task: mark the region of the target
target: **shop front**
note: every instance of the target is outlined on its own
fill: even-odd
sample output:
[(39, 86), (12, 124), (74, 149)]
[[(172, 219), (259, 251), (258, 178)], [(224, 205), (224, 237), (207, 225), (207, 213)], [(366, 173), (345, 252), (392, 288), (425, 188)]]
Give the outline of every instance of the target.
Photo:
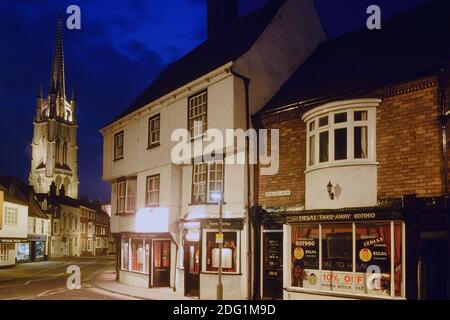
[(47, 240), (47, 236), (43, 235), (28, 235), (28, 239), (29, 247), (28, 245), (29, 257), (29, 261), (45, 261), (47, 258), (47, 250), (46, 246)]
[[(18, 258), (19, 248), (23, 245), (28, 245), (27, 240), (26, 239), (8, 238), (0, 238), (0, 267), (9, 267), (14, 266), (18, 262), (22, 262)], [(27, 256), (29, 260), (29, 255), (27, 255)]]
[(170, 234), (171, 233), (123, 233), (119, 235), (115, 235), (116, 239), (120, 239), (119, 264), (120, 262), (119, 275), (119, 281), (148, 288), (155, 287), (174, 287), (175, 265), (177, 247)]
[[(186, 296), (194, 297), (204, 299), (216, 299), (216, 289), (218, 281), (220, 246), (220, 241), (222, 244), (222, 281), (224, 288), (224, 298), (235, 296), (237, 300), (241, 295), (243, 281), (241, 271), (241, 241), (243, 230), (243, 219), (223, 219), (222, 224), (222, 237), (219, 232), (219, 223), (218, 219), (200, 219), (198, 220), (182, 220), (183, 240), (183, 255), (182, 268), (184, 271), (184, 292)], [(235, 292), (229, 292), (231, 288)]]
[(284, 265), (284, 299), (334, 299), (338, 298), (357, 299), (365, 298), (394, 299), (405, 299), (405, 225), (401, 212), (384, 211), (379, 208), (321, 211), (317, 210), (285, 214), (284, 237), (285, 241), (284, 252), (286, 258)]

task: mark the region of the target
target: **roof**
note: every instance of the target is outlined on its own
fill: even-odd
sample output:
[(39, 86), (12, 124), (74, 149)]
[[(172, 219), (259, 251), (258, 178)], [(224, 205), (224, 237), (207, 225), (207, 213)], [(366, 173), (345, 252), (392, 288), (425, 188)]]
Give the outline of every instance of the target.
[(101, 209), (99, 205), (95, 203), (85, 200), (80, 199), (76, 199), (66, 196), (52, 196), (48, 194), (44, 194), (42, 193), (36, 195), (39, 202), (43, 202), (46, 198), (48, 204), (55, 205), (63, 205), (75, 208), (78, 208), (82, 206), (86, 208), (90, 209), (94, 211), (99, 211), (97, 210)]
[(290, 105), (339, 95), (380, 86), (417, 77), (437, 70), (449, 62), (449, 51), (450, 29), (448, 25), (450, 18), (450, 1), (436, 0), (383, 21), (381, 30), (371, 30), (364, 28), (322, 43), (305, 62), (281, 88), (258, 114), (266, 113)]
[(11, 176), (0, 176), (0, 185), (3, 186), (6, 191), (5, 196), (5, 200), (24, 205), (28, 206), (28, 216), (35, 217), (44, 219), (48, 219), (48, 216), (44, 212), (37, 201), (37, 199), (35, 196), (34, 190), (32, 186), (26, 184), (21, 180)]
[(237, 59), (250, 49), (272, 20), (275, 15), (287, 0), (272, 0), (260, 9), (238, 20), (220, 35), (214, 38), (205, 41), (180, 59), (176, 61), (163, 70), (147, 89), (134, 101), (129, 108), (108, 125), (175, 90), (226, 64)]

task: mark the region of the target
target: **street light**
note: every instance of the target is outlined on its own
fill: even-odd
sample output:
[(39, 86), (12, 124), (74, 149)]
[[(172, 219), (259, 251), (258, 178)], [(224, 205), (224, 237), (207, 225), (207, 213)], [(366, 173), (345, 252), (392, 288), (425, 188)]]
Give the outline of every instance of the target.
[[(218, 229), (220, 237), (219, 246), (219, 263), (217, 291), (217, 300), (223, 300), (223, 294), (222, 273), (222, 260), (223, 242), (222, 223), (222, 219), (223, 213), (222, 215), (223, 197), (223, 192), (214, 192), (213, 194), (212, 192), (212, 197), (213, 201), (217, 201), (219, 205), (219, 218)], [(216, 236), (216, 244), (218, 238)]]

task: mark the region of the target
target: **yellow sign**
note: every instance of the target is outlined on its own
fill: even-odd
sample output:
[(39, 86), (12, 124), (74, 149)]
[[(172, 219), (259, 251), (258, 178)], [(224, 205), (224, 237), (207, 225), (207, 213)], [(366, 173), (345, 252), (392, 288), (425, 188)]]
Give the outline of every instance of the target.
[(302, 260), (304, 256), (304, 252), (303, 248), (299, 247), (297, 247), (294, 251), (294, 257), (298, 260)]
[(365, 262), (369, 262), (372, 258), (372, 254), (371, 250), (367, 248), (362, 248), (359, 253), (359, 258), (360, 256), (361, 261)]
[(224, 242), (224, 237), (223, 233), (217, 233), (216, 236), (216, 244), (223, 244)]

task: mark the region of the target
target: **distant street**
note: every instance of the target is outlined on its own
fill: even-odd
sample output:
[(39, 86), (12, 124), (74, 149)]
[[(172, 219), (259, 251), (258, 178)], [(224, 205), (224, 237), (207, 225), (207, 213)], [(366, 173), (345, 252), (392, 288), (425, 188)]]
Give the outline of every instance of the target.
[[(19, 264), (12, 268), (0, 269), (0, 300), (119, 300), (130, 299), (129, 297), (113, 293), (94, 287), (93, 282), (96, 277), (106, 273), (114, 273), (113, 260), (111, 257), (93, 257), (91, 258), (74, 258), (23, 264)], [(82, 289), (78, 290), (69, 290), (66, 285), (67, 278), (71, 275), (66, 273), (67, 268), (72, 265), (80, 266), (81, 274)]]

